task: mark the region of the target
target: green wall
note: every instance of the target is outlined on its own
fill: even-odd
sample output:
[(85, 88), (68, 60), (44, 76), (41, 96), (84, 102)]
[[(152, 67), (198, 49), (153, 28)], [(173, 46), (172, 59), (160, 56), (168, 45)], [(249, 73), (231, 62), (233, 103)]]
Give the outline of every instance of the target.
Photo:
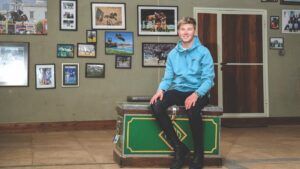
[[(104, 30), (98, 30), (97, 58), (88, 58), (60, 59), (56, 58), (56, 45), (59, 43), (67, 43), (76, 44), (86, 41), (86, 30), (91, 29), (90, 2), (121, 2), (116, 0), (104, 1), (96, 1), (78, 0), (78, 31), (74, 32), (64, 31), (59, 31), (59, 0), (48, 0), (48, 36), (18, 35), (0, 35), (0, 41), (16, 41), (30, 42), (30, 48), (29, 87), (0, 87), (0, 123), (17, 122), (43, 122), (66, 121), (104, 120), (115, 119), (116, 116), (115, 109), (116, 104), (126, 100), (126, 96), (131, 95), (152, 95), (155, 91), (164, 71), (162, 68), (142, 68), (141, 47), (141, 42), (176, 42), (178, 37), (137, 36), (137, 5), (166, 5), (179, 6), (179, 18), (186, 16), (193, 16), (193, 7), (200, 7), (235, 8), (267, 9), (268, 13), (268, 17), (274, 15), (279, 15), (281, 20), (281, 9), (299, 9), (299, 6), (287, 5), (281, 5), (278, 3), (262, 3), (258, 0), (171, 0), (122, 0), (126, 3), (127, 31), (134, 31), (134, 43), (135, 41), (132, 69), (127, 70), (115, 69), (115, 57), (112, 55), (105, 55), (104, 48)], [(299, 116), (298, 111), (300, 108), (300, 50), (299, 46), (300, 42), (300, 34), (281, 34), (281, 30), (268, 30), (268, 37), (273, 36), (284, 36), (286, 56), (278, 56), (278, 51), (272, 50), (268, 50), (269, 92), (270, 116), (274, 117), (283, 116)], [(46, 63), (56, 63), (56, 89), (40, 90), (35, 90), (35, 77), (34, 70), (35, 64), (43, 64)], [(80, 88), (61, 88), (61, 63), (69, 63), (77, 61), (80, 65)], [(85, 63), (106, 63), (106, 74), (104, 79), (97, 79), (85, 78)]]

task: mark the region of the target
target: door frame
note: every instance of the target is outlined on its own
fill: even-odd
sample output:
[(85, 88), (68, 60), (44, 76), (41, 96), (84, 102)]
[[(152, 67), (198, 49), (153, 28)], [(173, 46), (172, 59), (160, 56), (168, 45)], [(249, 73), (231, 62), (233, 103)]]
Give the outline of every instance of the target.
[[(218, 106), (223, 108), (223, 87), (222, 89), (223, 84), (221, 67), (222, 59), (222, 14), (240, 14), (245, 15), (249, 14), (260, 15), (262, 16), (262, 38), (263, 42), (262, 43), (263, 59), (262, 63), (248, 63), (247, 65), (263, 65), (263, 74), (264, 108), (264, 113), (224, 113), (222, 117), (234, 118), (243, 117), (247, 118), (248, 117), (269, 117), (269, 103), (268, 80), (268, 48), (267, 27), (268, 29), (267, 22), (267, 10), (259, 9), (246, 9), (224, 8), (212, 8), (198, 7), (194, 7), (193, 14), (198, 24), (198, 13), (208, 13), (217, 15), (217, 41), (218, 63), (214, 64), (219, 66), (218, 67)], [(198, 32), (198, 27), (196, 27), (196, 32)], [(237, 65), (245, 65), (241, 63)], [(236, 65), (234, 64), (227, 64), (230, 65)]]

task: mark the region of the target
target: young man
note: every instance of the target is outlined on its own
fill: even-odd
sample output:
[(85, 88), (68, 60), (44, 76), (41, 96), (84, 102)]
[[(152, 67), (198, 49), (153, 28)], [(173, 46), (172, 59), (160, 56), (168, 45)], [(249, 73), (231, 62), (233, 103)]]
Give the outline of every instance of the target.
[(180, 40), (175, 48), (168, 55), (164, 77), (161, 82), (156, 93), (150, 101), (151, 107), (160, 127), (162, 128), (175, 151), (175, 155), (170, 169), (179, 169), (183, 167), (184, 162), (189, 156), (190, 150), (180, 141), (175, 132), (170, 118), (165, 111), (168, 107), (173, 105), (184, 106), (189, 119), (194, 145), (194, 156), (190, 164), (190, 169), (201, 169), (203, 166), (203, 130), (201, 109), (208, 104), (208, 93), (214, 84), (213, 80), (215, 76), (214, 71), (214, 64), (209, 50), (201, 44), (197, 36), (194, 35), (196, 23), (194, 19), (190, 17), (185, 17), (178, 22), (178, 33)]

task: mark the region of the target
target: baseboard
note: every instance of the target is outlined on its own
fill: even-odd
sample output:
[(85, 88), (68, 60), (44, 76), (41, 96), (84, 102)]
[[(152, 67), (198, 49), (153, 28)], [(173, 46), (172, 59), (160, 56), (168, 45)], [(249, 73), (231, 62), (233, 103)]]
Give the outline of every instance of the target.
[(57, 122), (48, 122), (28, 123), (0, 123), (0, 133), (15, 133), (34, 132), (41, 132), (58, 131), (62, 131), (83, 130), (110, 130), (115, 129), (116, 124), (116, 120), (101, 120), (99, 121), (77, 121)]
[[(115, 129), (116, 124), (116, 120), (101, 120), (97, 121), (81, 121), (59, 122), (49, 122), (27, 123), (0, 123), (0, 133), (15, 133), (34, 132), (38, 132), (61, 131), (84, 130), (111, 130)], [(300, 125), (300, 117), (267, 117), (263, 118), (222, 118), (222, 126), (227, 127), (265, 127), (271, 125)]]
[(266, 127), (270, 125), (300, 125), (300, 117), (264, 117), (260, 118), (222, 118), (222, 123), (221, 121), (222, 126), (227, 127)]

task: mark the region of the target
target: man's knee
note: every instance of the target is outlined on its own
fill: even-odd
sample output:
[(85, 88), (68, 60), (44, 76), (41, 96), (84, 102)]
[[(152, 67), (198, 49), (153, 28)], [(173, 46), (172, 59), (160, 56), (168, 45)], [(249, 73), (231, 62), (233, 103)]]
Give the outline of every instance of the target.
[(155, 115), (159, 115), (163, 110), (164, 112), (165, 107), (164, 109), (165, 106), (164, 106), (162, 101), (161, 100), (157, 100), (155, 103), (150, 105), (151, 109), (152, 109), (152, 113)]

